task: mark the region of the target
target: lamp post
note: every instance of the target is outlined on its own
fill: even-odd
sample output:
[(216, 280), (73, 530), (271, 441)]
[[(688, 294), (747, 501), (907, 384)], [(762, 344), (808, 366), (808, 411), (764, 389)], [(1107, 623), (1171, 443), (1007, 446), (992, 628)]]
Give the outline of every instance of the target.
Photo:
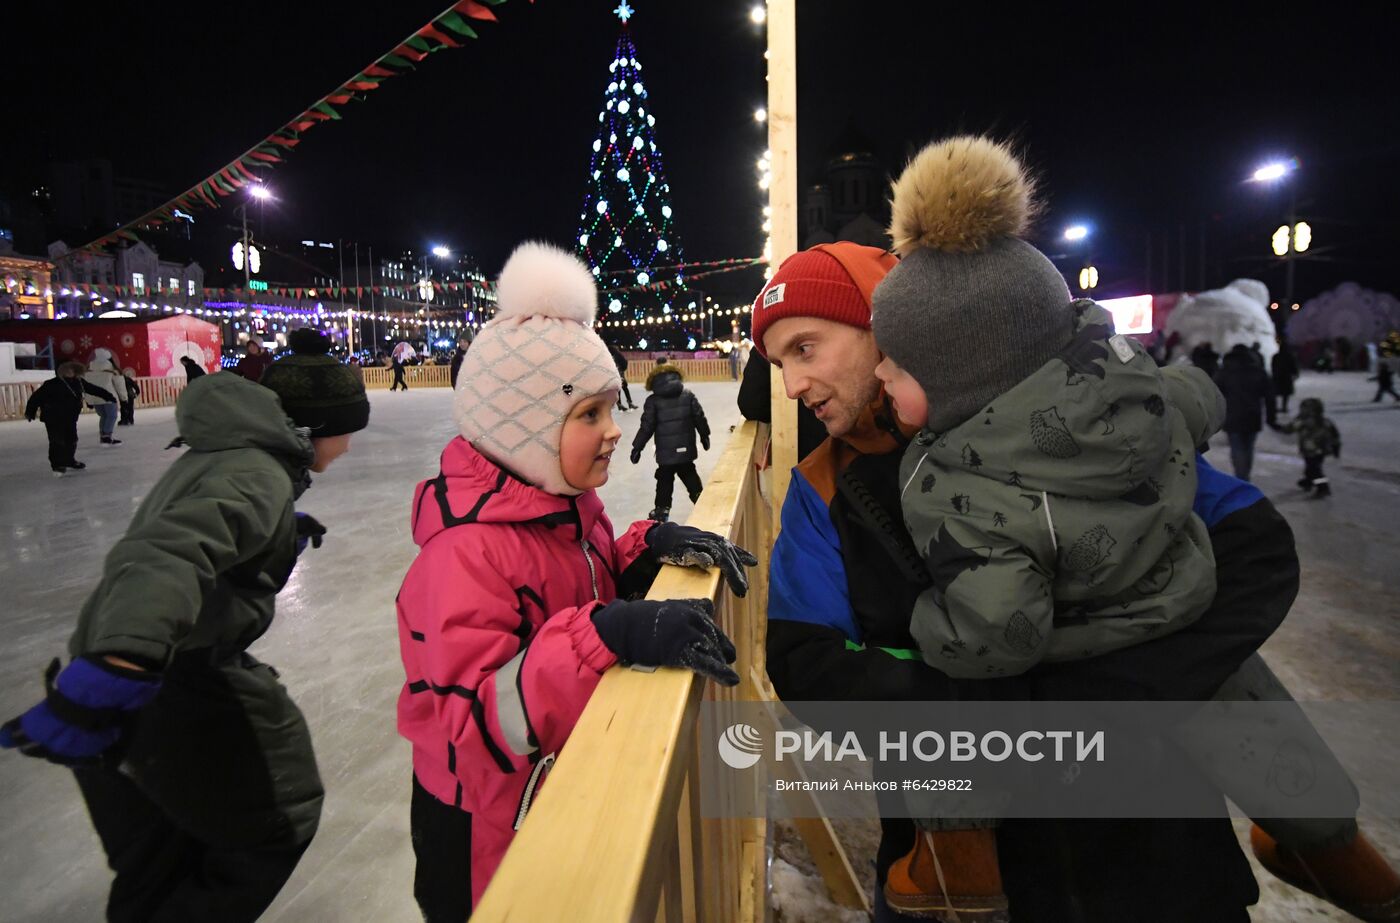
[[(241, 218), (242, 238), (241, 242), (242, 250), (242, 266), (245, 277), (244, 295), (249, 317), (252, 313), (252, 299), (250, 286), (252, 269), (252, 258), (251, 239), (248, 225), (247, 212), (249, 202), (246, 198), (237, 208)], [(256, 184), (249, 188), (250, 197), (261, 202), (272, 198), (271, 194), (264, 185)]]
[[(1275, 233), (1275, 253), (1285, 261), (1285, 291), (1284, 304), (1291, 308), (1293, 301), (1295, 263), (1297, 254), (1307, 249), (1311, 242), (1311, 228), (1297, 219), (1297, 182), (1289, 182), (1289, 205), (1286, 225), (1279, 230), (1285, 232), (1281, 239), (1279, 232)], [(1289, 179), (1299, 166), (1296, 158), (1270, 163), (1256, 169), (1249, 179), (1252, 183), (1271, 184)], [(1280, 253), (1279, 242), (1286, 242), (1286, 248)]]

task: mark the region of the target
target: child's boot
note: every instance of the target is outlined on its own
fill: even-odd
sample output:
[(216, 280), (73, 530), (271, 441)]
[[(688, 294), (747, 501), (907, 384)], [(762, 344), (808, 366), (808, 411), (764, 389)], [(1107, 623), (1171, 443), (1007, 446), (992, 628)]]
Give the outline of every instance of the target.
[(884, 888), (885, 899), (891, 909), (902, 914), (952, 923), (1005, 923), (1009, 920), (1008, 901), (1003, 891), (994, 832), (991, 828), (950, 831), (920, 831), (912, 851), (894, 862), (889, 871)]
[(1304, 477), (1297, 481), (1297, 486), (1305, 490), (1311, 490), (1313, 483), (1312, 478)]
[(658, 522), (666, 522), (669, 518), (669, 508), (655, 508), (648, 514), (648, 519)]
[(1400, 921), (1400, 876), (1361, 832), (1344, 844), (1315, 850), (1295, 851), (1280, 845), (1256, 824), (1251, 830), (1251, 847), (1260, 864), (1275, 876), (1293, 886), (1323, 899), (1363, 921)]
[(1331, 495), (1330, 484), (1327, 478), (1322, 478), (1314, 481), (1315, 489), (1310, 499), (1319, 499), (1327, 497)]

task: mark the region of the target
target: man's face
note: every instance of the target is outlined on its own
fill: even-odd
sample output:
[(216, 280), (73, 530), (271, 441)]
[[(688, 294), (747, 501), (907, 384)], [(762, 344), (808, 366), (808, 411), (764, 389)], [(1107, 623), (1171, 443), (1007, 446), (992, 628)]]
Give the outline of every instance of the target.
[(863, 410), (879, 395), (880, 383), (873, 373), (881, 358), (871, 332), (830, 320), (792, 316), (776, 321), (764, 333), (764, 344), (771, 362), (781, 369), (787, 396), (802, 401), (816, 415), (831, 436), (840, 437), (850, 432)]

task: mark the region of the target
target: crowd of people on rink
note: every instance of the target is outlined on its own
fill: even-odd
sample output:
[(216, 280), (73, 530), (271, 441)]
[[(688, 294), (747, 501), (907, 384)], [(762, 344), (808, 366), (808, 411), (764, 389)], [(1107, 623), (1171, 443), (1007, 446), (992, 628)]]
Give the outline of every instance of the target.
[[(1296, 436), (1311, 496), (1329, 495), (1323, 460), (1340, 456), (1342, 437), (1315, 397), (1286, 420), (1298, 367), (1276, 357), (1270, 370), (1246, 344), (1165, 367), (1093, 300), (1072, 297), (1059, 270), (1027, 238), (1037, 187), (1013, 148), (987, 136), (952, 136), (924, 147), (892, 185), (891, 251), (837, 241), (790, 255), (755, 294), (751, 358), (731, 350), (743, 414), (767, 419), (772, 368), (799, 409), (799, 452), (769, 563), (765, 670), (798, 719), (809, 702), (1151, 701), (1228, 703), (1293, 700), (1257, 651), (1289, 614), (1301, 568), (1288, 523), (1250, 479), (1255, 436), (1267, 425)], [(599, 283), (578, 257), (547, 243), (523, 242), (497, 280), (497, 314), (450, 357), (454, 434), (403, 501), (417, 550), (394, 602), (403, 679), (396, 705), (397, 730), (410, 744), (412, 893), (427, 922), (470, 919), (605, 672), (617, 665), (688, 670), (701, 682), (737, 685), (735, 646), (715, 621), (712, 600), (648, 598), (663, 565), (719, 570), (725, 592), (746, 595), (759, 557), (722, 536), (670, 520), (676, 478), (694, 502), (705, 488), (695, 461), (713, 440), (710, 425), (680, 366), (663, 361), (648, 373), (630, 463), (652, 448), (657, 488), (648, 518), (614, 525), (600, 497), (623, 439), (614, 414), (638, 409), (624, 378), (627, 359), (595, 330)], [(71, 770), (114, 875), (106, 910), (110, 921), (255, 920), (271, 904), (314, 839), (326, 796), (309, 724), (276, 673), (247, 649), (274, 626), (277, 595), (332, 530), (296, 507), (305, 490), (337, 491), (332, 465), (372, 421), (361, 366), (337, 360), (325, 335), (304, 327), (276, 357), (254, 342), (233, 369), (191, 375), (174, 409), (180, 452), (143, 499), (77, 616), (66, 655), (49, 663), (32, 707), (0, 726), (0, 746)], [(1246, 730), (1304, 741), (1316, 784), (1352, 809), (1324, 819), (1275, 812), (1255, 780), (1216, 759), (1239, 741), (1166, 741), (1162, 771), (1205, 780), (1222, 809), (1218, 818), (1025, 818), (944, 814), (918, 798), (880, 818), (875, 918), (998, 921), (1246, 921), (1260, 890), (1223, 807), (1225, 797), (1251, 815), (1250, 847), (1267, 872), (1364, 920), (1400, 920), (1400, 878), (1357, 821), (1359, 797), (1348, 773), (1299, 710), (1294, 726)], [(25, 416), (44, 421), (54, 475), (78, 472), (76, 420), (87, 405), (97, 410), (101, 446), (115, 448), (140, 391), (108, 354), (65, 364), (31, 396)], [(1217, 432), (1228, 435), (1233, 476), (1200, 454)], [(409, 387), (395, 354), (393, 390)]]

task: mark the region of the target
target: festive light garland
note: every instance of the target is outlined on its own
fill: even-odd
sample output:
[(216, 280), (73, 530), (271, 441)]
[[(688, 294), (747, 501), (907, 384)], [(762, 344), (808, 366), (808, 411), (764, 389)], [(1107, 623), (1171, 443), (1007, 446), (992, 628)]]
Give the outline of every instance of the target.
[(300, 142), (304, 133), (322, 123), (343, 118), (336, 106), (363, 99), (387, 79), (406, 73), (431, 54), (445, 49), (461, 47), (460, 39), (476, 39), (477, 34), (467, 19), (496, 22), (496, 16), (488, 7), (501, 5), (507, 0), (458, 0), (432, 20), (328, 94), (218, 170), (171, 200), (70, 253), (105, 246), (120, 239), (137, 241), (133, 228), (153, 228), (176, 220), (175, 211), (220, 207), (220, 201), (246, 185), (262, 182), (256, 171), (273, 170)]

